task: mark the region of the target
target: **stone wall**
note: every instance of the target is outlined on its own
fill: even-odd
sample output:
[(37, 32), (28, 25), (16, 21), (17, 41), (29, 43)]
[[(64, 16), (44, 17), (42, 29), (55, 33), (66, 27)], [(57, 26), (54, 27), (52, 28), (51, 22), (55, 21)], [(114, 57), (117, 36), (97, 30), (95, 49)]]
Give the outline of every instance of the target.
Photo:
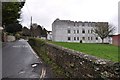
[(15, 36), (8, 35), (7, 38), (7, 40), (8, 42), (15, 41)]
[(45, 48), (47, 52), (51, 59), (52, 59), (59, 65), (63, 68), (65, 69), (65, 71), (69, 72), (71, 75), (71, 77), (89, 78), (112, 78), (119, 77), (118, 74), (120, 66), (120, 64), (118, 63), (114, 63), (110, 61), (105, 60), (97, 58), (93, 56), (87, 55), (83, 53), (75, 51), (68, 49), (58, 46), (48, 43), (46, 43), (45, 46)]
[(40, 46), (40, 42), (36, 44), (37, 41), (35, 41), (34, 45), (42, 48), (46, 53), (47, 51), (47, 53), (51, 59), (65, 70), (66, 74), (67, 76), (67, 73), (70, 77), (85, 78), (103, 78), (105, 79), (112, 78), (114, 79), (120, 77), (119, 75), (120, 73), (120, 63), (116, 63), (106, 60), (100, 59), (90, 55), (85, 54), (81, 52), (79, 52), (65, 48), (49, 43), (45, 43), (44, 45)]

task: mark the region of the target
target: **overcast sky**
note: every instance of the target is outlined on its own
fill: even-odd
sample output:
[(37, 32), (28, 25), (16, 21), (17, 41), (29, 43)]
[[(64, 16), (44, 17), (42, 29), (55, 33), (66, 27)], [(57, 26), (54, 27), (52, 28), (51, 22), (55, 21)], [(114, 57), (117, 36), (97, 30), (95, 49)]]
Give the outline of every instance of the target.
[(120, 0), (26, 0), (25, 6), (23, 7), (22, 12), (22, 25), (30, 27), (30, 16), (34, 17), (33, 18), (33, 23), (36, 23), (40, 25), (45, 27), (48, 30), (52, 30), (52, 25), (51, 25), (53, 21), (57, 18), (61, 19), (62, 20), (82, 21), (90, 21), (99, 22), (97, 21), (104, 22), (110, 22), (108, 23), (115, 25), (113, 26), (118, 26), (118, 1)]

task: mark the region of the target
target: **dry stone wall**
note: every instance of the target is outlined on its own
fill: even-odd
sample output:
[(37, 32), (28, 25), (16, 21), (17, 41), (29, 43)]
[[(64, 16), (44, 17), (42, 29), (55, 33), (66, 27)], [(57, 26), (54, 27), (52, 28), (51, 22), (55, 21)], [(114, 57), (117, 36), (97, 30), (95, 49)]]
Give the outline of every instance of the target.
[(106, 78), (104, 79), (111, 78), (117, 78), (119, 77), (118, 73), (119, 75), (120, 67), (120, 63), (116, 63), (106, 60), (97, 58), (93, 56), (85, 54), (84, 53), (72, 50), (62, 47), (52, 44), (48, 43), (46, 43), (45, 46), (44, 46), (48, 54), (52, 60), (53, 60), (67, 72), (69, 72), (70, 75), (71, 73), (71, 77), (87, 78)]
[(70, 77), (77, 78), (96, 78), (111, 79), (116, 80), (116, 78), (120, 78), (120, 63), (117, 62), (117, 63), (102, 59), (94, 57), (95, 56), (88, 55), (84, 53), (72, 50), (59, 46), (49, 43), (45, 43), (43, 46), (43, 42), (41, 46), (40, 41), (38, 44), (37, 41), (36, 41), (33, 43), (34, 42), (30, 42), (36, 46), (40, 47), (48, 54), (51, 59), (65, 70), (66, 74), (67, 76), (67, 73)]

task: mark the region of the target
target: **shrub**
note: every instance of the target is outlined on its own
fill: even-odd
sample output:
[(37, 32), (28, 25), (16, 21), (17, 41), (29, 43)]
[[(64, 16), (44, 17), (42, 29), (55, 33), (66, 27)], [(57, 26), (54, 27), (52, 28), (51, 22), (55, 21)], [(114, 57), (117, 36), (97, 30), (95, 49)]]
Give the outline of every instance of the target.
[(40, 47), (44, 45), (45, 43), (45, 41), (41, 39), (36, 38), (38, 39), (35, 38), (29, 38), (29, 43), (34, 46)]

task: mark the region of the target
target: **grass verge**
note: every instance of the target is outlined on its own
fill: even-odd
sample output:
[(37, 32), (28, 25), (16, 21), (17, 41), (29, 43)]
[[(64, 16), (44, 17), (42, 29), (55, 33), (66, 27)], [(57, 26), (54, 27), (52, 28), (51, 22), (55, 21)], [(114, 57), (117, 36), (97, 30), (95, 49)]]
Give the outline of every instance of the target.
[(115, 46), (108, 44), (101, 44), (87, 43), (75, 43), (61, 42), (52, 42), (50, 43), (56, 44), (60, 46), (61, 46), (71, 49), (85, 53), (91, 55), (101, 58), (109, 60), (116, 62), (120, 61), (119, 60), (118, 47), (120, 50), (120, 47)]
[[(47, 53), (44, 47), (43, 48), (44, 43), (42, 40), (42, 44), (41, 46), (43, 47), (38, 46), (40, 47), (33, 45), (31, 45), (34, 50), (37, 54), (45, 63), (49, 65), (53, 72), (56, 78), (67, 78), (69, 75), (65, 72), (63, 68), (62, 68), (58, 65), (51, 59), (50, 58)], [(41, 41), (39, 40), (38, 40), (40, 44)]]

